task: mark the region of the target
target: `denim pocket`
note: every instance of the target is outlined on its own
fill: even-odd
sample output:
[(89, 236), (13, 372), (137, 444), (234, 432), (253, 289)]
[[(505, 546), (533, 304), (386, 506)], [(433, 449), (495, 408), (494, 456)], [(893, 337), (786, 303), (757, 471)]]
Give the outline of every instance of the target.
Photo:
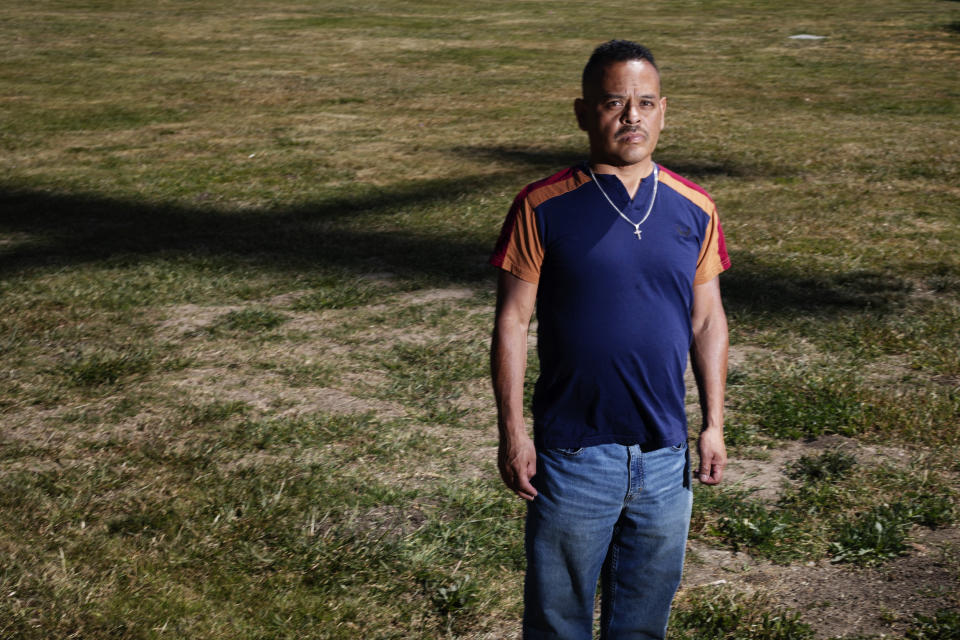
[(680, 443), (671, 447), (672, 451), (679, 452), (683, 450), (687, 447), (687, 443), (688, 442), (684, 441)]
[(584, 450), (583, 446), (578, 448), (555, 448), (550, 450), (560, 454), (564, 456), (571, 457), (575, 457), (581, 455)]

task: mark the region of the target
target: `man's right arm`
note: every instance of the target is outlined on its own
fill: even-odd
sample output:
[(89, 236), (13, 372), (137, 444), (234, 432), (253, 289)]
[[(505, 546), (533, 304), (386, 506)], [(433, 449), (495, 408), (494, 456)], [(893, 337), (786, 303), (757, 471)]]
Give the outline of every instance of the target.
[(503, 482), (520, 497), (531, 501), (538, 493), (529, 481), (536, 474), (536, 454), (534, 444), (528, 433), (523, 414), (523, 389), (527, 357), (527, 338), (529, 325), (536, 299), (537, 285), (518, 278), (507, 271), (501, 271), (498, 284), (497, 304), (491, 351), (491, 370), (497, 406), (499, 439), (498, 466)]

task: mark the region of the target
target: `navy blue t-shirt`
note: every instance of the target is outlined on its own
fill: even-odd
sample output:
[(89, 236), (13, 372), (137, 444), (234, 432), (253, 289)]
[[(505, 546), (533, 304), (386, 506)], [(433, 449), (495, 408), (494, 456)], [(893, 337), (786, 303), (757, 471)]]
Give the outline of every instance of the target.
[[(693, 285), (708, 281), (729, 266), (715, 205), (703, 189), (661, 168), (653, 210), (640, 227), (642, 238), (638, 239), (634, 225), (621, 218), (582, 166), (570, 168), (524, 189), (513, 203), (491, 263), (537, 285), (537, 347), (541, 367), (533, 398), (534, 434), (536, 447), (569, 448), (611, 443), (657, 448), (682, 442), (687, 436), (684, 375), (690, 346)], [(643, 218), (654, 192), (654, 172), (642, 182), (632, 201), (619, 179), (611, 174), (595, 175), (605, 193), (634, 224)]]

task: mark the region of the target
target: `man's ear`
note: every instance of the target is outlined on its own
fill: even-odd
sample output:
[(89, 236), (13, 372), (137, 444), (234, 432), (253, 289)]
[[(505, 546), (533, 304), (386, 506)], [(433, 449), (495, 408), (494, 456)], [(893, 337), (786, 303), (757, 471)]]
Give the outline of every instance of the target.
[(573, 103), (574, 112), (576, 117), (579, 128), (584, 131), (587, 131), (586, 122), (586, 113), (585, 113), (587, 106), (582, 98), (576, 98)]

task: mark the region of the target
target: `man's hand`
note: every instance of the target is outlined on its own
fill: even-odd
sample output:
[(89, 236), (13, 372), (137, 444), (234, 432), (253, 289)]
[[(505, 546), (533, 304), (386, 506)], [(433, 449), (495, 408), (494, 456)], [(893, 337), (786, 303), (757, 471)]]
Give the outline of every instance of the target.
[(518, 497), (528, 500), (533, 500), (538, 493), (529, 481), (536, 474), (536, 453), (533, 441), (529, 436), (524, 435), (514, 439), (501, 438), (498, 454), (498, 465), (501, 477), (508, 488), (517, 493)]
[(698, 442), (698, 449), (700, 460), (698, 478), (701, 483), (709, 485), (715, 485), (721, 482), (724, 468), (726, 464), (727, 458), (722, 430), (713, 426), (701, 432)]

